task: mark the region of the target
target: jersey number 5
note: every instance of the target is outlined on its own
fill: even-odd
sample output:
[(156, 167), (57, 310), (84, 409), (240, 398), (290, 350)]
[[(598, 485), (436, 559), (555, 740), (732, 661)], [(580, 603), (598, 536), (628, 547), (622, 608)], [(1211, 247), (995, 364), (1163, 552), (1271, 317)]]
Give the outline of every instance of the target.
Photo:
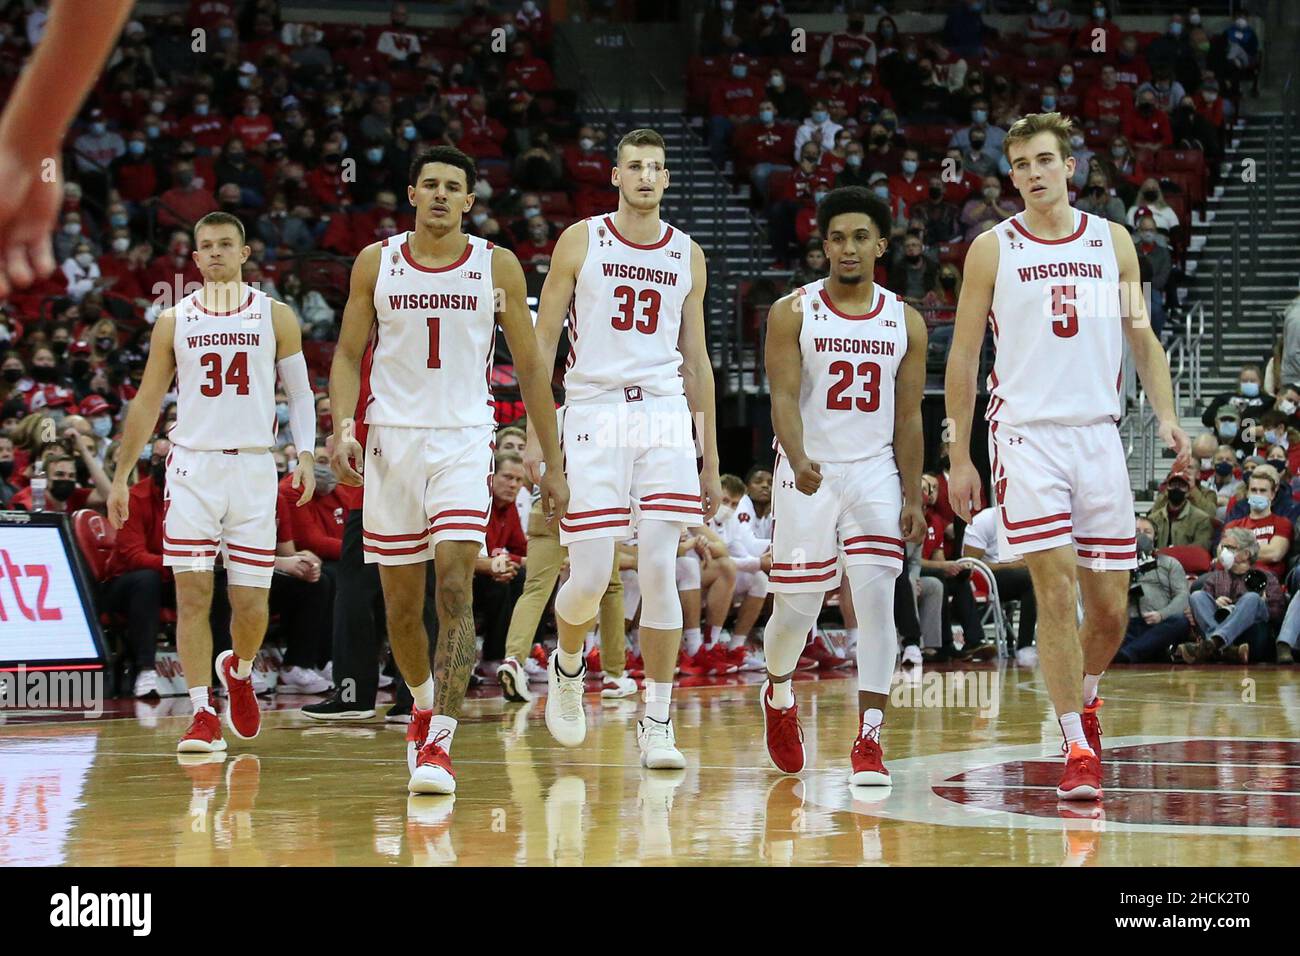
[(1053, 319), (1052, 330), (1057, 337), (1068, 338), (1074, 336), (1079, 330), (1076, 307), (1073, 302), (1076, 297), (1076, 286), (1055, 285), (1051, 287), (1052, 307), (1052, 315), (1058, 317)]
[[(619, 306), (619, 314), (612, 317), (611, 322), (614, 329), (621, 331), (636, 330), (645, 334), (653, 334), (657, 327), (661, 302), (661, 294), (655, 289), (642, 289), (639, 295), (631, 286), (619, 286), (614, 289), (615, 297), (622, 300)], [(641, 321), (634, 318), (635, 304), (638, 299), (644, 304)]]
[(853, 385), (855, 373), (853, 363), (846, 361), (835, 361), (829, 367), (830, 374), (841, 378), (828, 390), (826, 406), (828, 410), (849, 410), (856, 405), (857, 410), (863, 412), (874, 412), (880, 407), (880, 367), (878, 363), (866, 362), (859, 364), (856, 369), (856, 374), (864, 379), (863, 388), (866, 394), (855, 399), (851, 399), (843, 393)]
[(233, 354), (223, 376), (222, 367), (222, 356), (218, 353), (206, 353), (201, 356), (199, 361), (206, 371), (206, 379), (200, 387), (200, 394), (206, 397), (214, 397), (222, 394), (224, 385), (234, 386), (237, 395), (249, 395), (249, 380), (246, 351)]

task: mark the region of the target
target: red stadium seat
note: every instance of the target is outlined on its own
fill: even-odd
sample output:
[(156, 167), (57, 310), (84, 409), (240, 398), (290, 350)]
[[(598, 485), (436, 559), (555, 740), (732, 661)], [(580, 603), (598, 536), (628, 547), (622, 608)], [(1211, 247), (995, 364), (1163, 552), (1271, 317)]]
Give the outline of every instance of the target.
[(571, 216), (573, 207), (568, 194), (562, 191), (547, 191), (538, 193), (543, 214), (550, 218), (561, 218)]
[(1156, 156), (1155, 167), (1157, 171), (1185, 171), (1199, 173), (1203, 173), (1205, 169), (1204, 153), (1200, 150), (1185, 149), (1183, 150), (1161, 150)]
[(73, 514), (72, 521), (74, 536), (90, 571), (97, 582), (105, 581), (109, 558), (116, 536), (115, 530), (105, 517), (92, 509), (80, 509)]
[(942, 264), (951, 262), (959, 267), (963, 264), (969, 246), (968, 242), (952, 242), (948, 243), (941, 243), (938, 248), (939, 261)]
[(1181, 545), (1159, 549), (1157, 553), (1172, 557), (1181, 564), (1186, 574), (1190, 577), (1196, 577), (1209, 571), (1212, 566), (1211, 556), (1207, 550), (1195, 545)]

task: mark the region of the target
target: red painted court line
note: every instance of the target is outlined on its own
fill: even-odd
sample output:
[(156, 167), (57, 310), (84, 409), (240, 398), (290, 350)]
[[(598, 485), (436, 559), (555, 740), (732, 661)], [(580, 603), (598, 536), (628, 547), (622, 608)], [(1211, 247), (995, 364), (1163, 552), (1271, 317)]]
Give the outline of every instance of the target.
[[(1249, 765), (1171, 764), (1144, 762), (1127, 762), (1116, 764), (1106, 761), (1104, 765), (1103, 787), (1111, 788), (1191, 792), (1242, 791), (1293, 793), (1300, 795), (1300, 768), (1278, 766), (1272, 770)], [(1056, 786), (1060, 779), (1061, 763), (1056, 760), (1018, 761), (980, 768), (947, 778), (944, 783), (977, 787)]]
[[(1138, 824), (1169, 824), (1182, 826), (1300, 828), (1300, 796), (1273, 794), (1243, 795), (1208, 792), (1139, 792), (1107, 791), (1102, 804), (1107, 822)], [(1004, 811), (1056, 819), (1061, 817), (1061, 804), (1053, 788), (1006, 790), (937, 786), (932, 789), (939, 796), (966, 807)]]
[(1105, 751), (1117, 759), (1138, 760), (1156, 762), (1163, 760), (1194, 763), (1252, 763), (1300, 765), (1300, 743), (1285, 741), (1253, 740), (1221, 740), (1200, 739), (1125, 746)]

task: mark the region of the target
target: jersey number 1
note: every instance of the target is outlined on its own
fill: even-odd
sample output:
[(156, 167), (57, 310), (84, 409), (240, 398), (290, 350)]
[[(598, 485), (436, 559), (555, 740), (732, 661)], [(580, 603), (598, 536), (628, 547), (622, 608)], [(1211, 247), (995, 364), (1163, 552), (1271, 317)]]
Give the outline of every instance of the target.
[(864, 379), (864, 390), (867, 395), (851, 399), (843, 393), (854, 383), (855, 370), (852, 363), (847, 361), (835, 361), (829, 367), (830, 374), (841, 378), (828, 390), (826, 406), (828, 410), (850, 410), (855, 404), (858, 411), (865, 412), (874, 412), (880, 407), (880, 367), (878, 363), (864, 362), (857, 366), (856, 373)]
[(222, 367), (222, 356), (218, 353), (205, 353), (200, 358), (200, 363), (206, 370), (206, 379), (200, 387), (200, 394), (206, 397), (215, 397), (222, 393), (224, 385), (234, 386), (237, 395), (249, 395), (249, 380), (246, 351), (233, 354), (223, 376)]
[(1052, 330), (1057, 337), (1067, 338), (1076, 335), (1079, 330), (1076, 305), (1072, 302), (1076, 297), (1076, 286), (1055, 285), (1051, 287), (1051, 293), (1052, 315), (1058, 317), (1053, 319)]
[(440, 317), (428, 317), (427, 321), (429, 345), (427, 367), (431, 369), (437, 369), (441, 367), (440, 352)]

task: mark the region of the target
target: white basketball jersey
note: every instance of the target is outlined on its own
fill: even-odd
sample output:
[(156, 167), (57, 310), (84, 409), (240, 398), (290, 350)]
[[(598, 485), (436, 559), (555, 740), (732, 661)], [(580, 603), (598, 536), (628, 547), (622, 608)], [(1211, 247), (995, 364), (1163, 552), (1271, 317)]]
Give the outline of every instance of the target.
[(570, 351), (565, 377), (566, 402), (599, 400), (602, 394), (636, 387), (649, 396), (683, 395), (680, 367), (682, 359), (678, 344), (683, 305), (692, 287), (690, 237), (664, 222), (659, 240), (649, 245), (633, 244), (617, 233), (611, 215), (588, 218), (588, 249), (577, 279), (569, 313)]
[(1119, 272), (1108, 221), (1071, 209), (1077, 228), (1066, 238), (1046, 241), (1033, 236), (1024, 225), (1023, 212), (995, 226), (1000, 257), (989, 320), (995, 337), (996, 357), (988, 382), (990, 397), (986, 419), (1012, 425), (1042, 421), (1075, 426), (1119, 419), (1123, 333), (1119, 302)]
[(239, 309), (226, 313), (211, 312), (201, 304), (201, 291), (185, 298), (176, 306), (174, 340), (178, 400), (177, 419), (168, 436), (173, 443), (192, 450), (221, 450), (271, 447), (275, 441), (276, 342), (272, 316), (272, 298), (245, 285), (246, 294)]
[(446, 267), (433, 269), (417, 264), (409, 250), (409, 231), (384, 240), (373, 299), (377, 316), (376, 339), (369, 381), (372, 393), (364, 415), (366, 424), (428, 428), (451, 428), (491, 425), (496, 421), (489, 387), (496, 326), (491, 264), (493, 243), (470, 235), (463, 256)]
[(908, 346), (903, 300), (894, 293), (876, 284), (874, 306), (864, 315), (848, 315), (835, 307), (824, 287), (825, 280), (818, 280), (797, 289), (802, 319), (800, 334), (801, 368), (800, 408), (806, 453), (813, 462), (844, 462), (868, 459), (893, 452), (895, 417), (895, 378)]

